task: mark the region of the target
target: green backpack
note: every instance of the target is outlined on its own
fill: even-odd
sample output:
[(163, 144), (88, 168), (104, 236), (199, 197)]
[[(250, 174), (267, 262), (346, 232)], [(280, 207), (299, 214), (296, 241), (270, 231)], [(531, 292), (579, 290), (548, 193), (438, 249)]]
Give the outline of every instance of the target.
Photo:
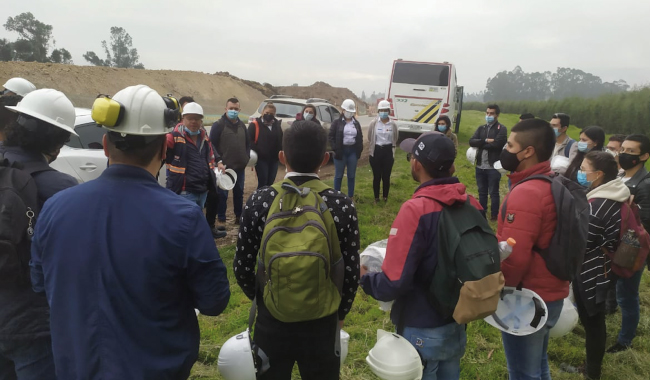
[(273, 316), (283, 322), (298, 322), (319, 319), (333, 314), (338, 310), (341, 300), (344, 267), (335, 224), (329, 209), (318, 193), (330, 188), (318, 179), (311, 180), (298, 187), (288, 178), (281, 183), (277, 183), (272, 186), (278, 193), (269, 210), (263, 233), (257, 272), (258, 283), (263, 287), (263, 302)]
[(472, 206), (468, 197), (466, 203), (444, 206), (438, 222), (438, 263), (428, 293), (429, 301), (443, 318), (453, 317), (457, 323), (462, 324), (488, 316), (496, 311), (500, 293), (505, 283), (503, 275), (500, 270), (500, 258), (497, 238), (482, 214)]

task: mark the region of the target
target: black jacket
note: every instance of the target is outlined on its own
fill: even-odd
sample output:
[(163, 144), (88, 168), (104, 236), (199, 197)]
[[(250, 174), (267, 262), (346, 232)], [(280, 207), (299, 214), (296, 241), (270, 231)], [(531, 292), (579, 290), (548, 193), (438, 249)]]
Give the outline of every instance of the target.
[(283, 133), (280, 120), (274, 119), (271, 130), (264, 123), (261, 118), (257, 118), (256, 120), (259, 126), (259, 132), (257, 144), (255, 142), (256, 127), (255, 123), (250, 123), (248, 127), (248, 136), (251, 143), (251, 150), (254, 150), (257, 154), (259, 160), (270, 161), (279, 161), (278, 154), (281, 149), (282, 151), (282, 143)]
[[(482, 162), (482, 154), (484, 149), (488, 150), (488, 159), (490, 166), (493, 166), (495, 162), (500, 160), (500, 155), (507, 141), (507, 127), (497, 121), (494, 126), (490, 127), (489, 133), (486, 133), (487, 129), (487, 124), (479, 127), (469, 141), (469, 146), (478, 148), (476, 165), (479, 166)], [(494, 139), (493, 143), (487, 143), (485, 139)]]
[[(345, 118), (342, 116), (332, 123), (329, 132), (329, 143), (335, 153), (335, 159), (343, 159), (343, 134), (346, 123)], [(355, 138), (355, 147), (357, 155), (357, 159), (361, 157), (361, 153), (363, 149), (363, 136), (360, 124), (355, 118), (352, 119), (357, 130), (357, 135)]]
[(245, 124), (238, 118), (236, 123), (232, 123), (224, 112), (224, 114), (221, 119), (212, 124), (209, 136), (209, 139), (213, 147), (215, 158), (215, 162), (223, 161), (224, 165), (237, 171), (244, 169), (248, 163), (251, 149), (247, 130)]
[(626, 182), (626, 184), (629, 188), (632, 195), (634, 195), (634, 202), (640, 207), (640, 217), (645, 230), (650, 231), (650, 174), (643, 166), (635, 175)]

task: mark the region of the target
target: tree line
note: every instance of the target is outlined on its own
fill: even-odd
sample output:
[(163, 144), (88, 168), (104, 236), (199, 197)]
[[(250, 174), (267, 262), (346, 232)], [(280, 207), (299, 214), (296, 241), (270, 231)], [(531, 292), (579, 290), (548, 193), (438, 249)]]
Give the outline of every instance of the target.
[[(7, 21), (3, 26), (7, 31), (18, 33), (18, 38), (13, 41), (4, 38), (0, 40), (0, 61), (19, 61), (30, 62), (74, 64), (70, 53), (66, 48), (56, 48), (56, 40), (52, 37), (53, 27), (36, 19), (31, 12), (26, 12), (13, 17), (8, 17)], [(102, 59), (93, 51), (87, 51), (83, 56), (86, 61), (97, 66), (144, 69), (144, 65), (139, 62), (139, 55), (137, 49), (132, 47), (133, 42), (131, 37), (123, 27), (110, 27), (110, 44), (106, 40), (100, 41), (106, 57)]]

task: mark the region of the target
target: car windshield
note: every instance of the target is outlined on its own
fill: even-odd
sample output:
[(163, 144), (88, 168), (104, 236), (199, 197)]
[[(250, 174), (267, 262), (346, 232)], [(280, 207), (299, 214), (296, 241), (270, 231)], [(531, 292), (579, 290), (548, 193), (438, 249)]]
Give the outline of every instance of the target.
[[(296, 116), (296, 114), (301, 113), (304, 107), (305, 106), (300, 104), (277, 102), (273, 102), (276, 108), (276, 117), (281, 118), (292, 118)], [(258, 112), (262, 115), (264, 107), (268, 102), (263, 102), (258, 109)]]
[(394, 67), (393, 77), (392, 82), (397, 83), (433, 86), (449, 86), (449, 66), (445, 65), (426, 64), (402, 62), (397, 62)]

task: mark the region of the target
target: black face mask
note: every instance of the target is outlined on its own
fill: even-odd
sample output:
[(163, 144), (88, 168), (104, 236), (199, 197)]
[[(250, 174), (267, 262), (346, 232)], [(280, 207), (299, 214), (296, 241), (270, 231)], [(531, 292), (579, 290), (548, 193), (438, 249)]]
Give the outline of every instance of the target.
[(268, 123), (268, 122), (272, 122), (274, 119), (274, 115), (270, 114), (264, 114), (263, 116), (263, 120)]
[(627, 170), (631, 169), (643, 162), (639, 160), (641, 155), (634, 155), (626, 153), (620, 153), (618, 157), (619, 159), (619, 163), (622, 169)]
[(505, 149), (500, 153), (500, 160), (502, 168), (505, 170), (512, 172), (516, 171), (516, 170), (519, 165), (521, 161), (517, 157), (518, 153), (522, 152), (523, 149), (516, 153), (512, 153)]

